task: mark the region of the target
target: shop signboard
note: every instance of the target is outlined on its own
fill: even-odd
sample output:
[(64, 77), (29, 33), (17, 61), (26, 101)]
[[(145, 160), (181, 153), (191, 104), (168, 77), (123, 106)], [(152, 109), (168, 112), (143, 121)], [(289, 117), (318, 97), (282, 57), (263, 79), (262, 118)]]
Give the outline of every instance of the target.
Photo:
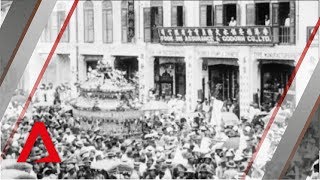
[[(315, 27), (309, 26), (307, 28), (307, 36), (305, 37), (307, 37), (306, 41), (308, 42), (314, 28)], [(316, 33), (314, 38), (311, 44), (311, 46), (318, 46), (319, 37), (318, 33)]]
[(160, 43), (166, 45), (188, 45), (188, 44), (192, 45), (196, 44), (203, 45), (232, 45), (236, 44), (243, 45), (273, 45), (272, 32), (271, 27), (263, 26), (247, 26), (243, 27), (159, 27), (158, 31), (160, 39)]

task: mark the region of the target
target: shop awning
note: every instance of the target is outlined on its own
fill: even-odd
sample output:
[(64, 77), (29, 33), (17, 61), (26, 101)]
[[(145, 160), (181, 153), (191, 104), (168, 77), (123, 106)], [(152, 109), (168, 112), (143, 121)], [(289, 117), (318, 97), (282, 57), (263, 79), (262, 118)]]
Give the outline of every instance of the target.
[(235, 59), (229, 58), (231, 59), (223, 58), (203, 58), (204, 61), (207, 61), (208, 66), (217, 65), (223, 64), (224, 65), (228, 65), (239, 66), (238, 61), (239, 60)]
[(290, 60), (274, 59), (260, 59), (258, 60), (260, 64), (284, 64), (292, 66), (295, 66), (295, 62), (294, 60)]

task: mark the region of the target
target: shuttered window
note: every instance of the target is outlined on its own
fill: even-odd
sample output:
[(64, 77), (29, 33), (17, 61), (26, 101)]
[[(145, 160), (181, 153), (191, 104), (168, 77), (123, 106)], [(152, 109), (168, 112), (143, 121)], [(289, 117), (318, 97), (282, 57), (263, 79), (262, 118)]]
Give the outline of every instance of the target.
[(122, 42), (128, 42), (127, 32), (128, 30), (127, 26), (128, 18), (127, 19), (128, 11), (128, 2), (125, 0), (123, 0), (121, 4), (121, 20), (122, 38)]
[(237, 25), (238, 26), (242, 25), (241, 24), (241, 8), (239, 4), (236, 5), (236, 12), (237, 10), (236, 14), (237, 12), (235, 19), (236, 17)]
[(200, 26), (202, 27), (209, 26), (213, 26), (213, 6), (211, 5), (200, 5)]
[(290, 28), (291, 26), (290, 31), (290, 35), (289, 33), (290, 37), (289, 41), (291, 44), (295, 43), (296, 36), (295, 35), (295, 1), (290, 1)]
[(200, 5), (200, 26), (203, 27), (207, 26), (207, 6), (205, 5)]
[(112, 2), (109, 0), (104, 0), (102, 3), (102, 16), (103, 34), (103, 42), (106, 43), (111, 43), (113, 40), (113, 23), (112, 6)]
[(147, 42), (151, 42), (151, 15), (150, 11), (151, 13), (151, 8), (144, 8), (144, 12), (143, 10), (144, 14), (144, 41)]
[(274, 26), (278, 26), (279, 24), (279, 17), (278, 19), (279, 15), (279, 4), (277, 3), (273, 3), (272, 6), (272, 25)]
[(184, 3), (183, 1), (171, 1), (171, 26), (173, 27), (180, 26), (184, 26), (185, 24), (185, 16)]
[(215, 8), (215, 26), (222, 26), (223, 24), (223, 5), (216, 5)]
[[(58, 34), (63, 25), (64, 22), (66, 17), (66, 11), (63, 10), (59, 10), (57, 13), (57, 23), (58, 27), (57, 34)], [(69, 24), (66, 28), (60, 41), (63, 42), (69, 42)]]
[(87, 1), (85, 2), (84, 3), (84, 42), (90, 43), (94, 42), (94, 9), (92, 1)]
[(41, 42), (51, 42), (51, 17), (50, 17), (42, 33), (41, 38)]
[(250, 26), (255, 25), (255, 4), (247, 4), (246, 7), (246, 25)]
[(274, 43), (278, 43), (279, 41), (279, 28), (275, 26), (279, 26), (279, 4), (277, 3), (273, 3), (272, 6), (272, 14), (271, 18), (272, 26), (274, 26), (272, 32), (273, 30), (273, 41)]

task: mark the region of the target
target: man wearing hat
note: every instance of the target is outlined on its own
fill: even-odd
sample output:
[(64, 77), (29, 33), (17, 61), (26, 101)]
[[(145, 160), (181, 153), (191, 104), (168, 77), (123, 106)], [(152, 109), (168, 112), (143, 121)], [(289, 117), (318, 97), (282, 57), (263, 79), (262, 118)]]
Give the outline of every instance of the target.
[(201, 164), (198, 169), (199, 169), (198, 172), (198, 178), (201, 179), (212, 179), (214, 173), (212, 172), (208, 166), (209, 165), (203, 164)]
[(66, 172), (68, 172), (64, 175), (63, 179), (76, 179), (77, 177), (77, 175), (75, 167), (73, 164), (68, 164), (66, 167)]
[(235, 178), (238, 174), (239, 172), (237, 171), (237, 167), (236, 163), (232, 160), (231, 160), (227, 162), (226, 163), (227, 170), (224, 171), (223, 176), (223, 177), (227, 179), (231, 179)]

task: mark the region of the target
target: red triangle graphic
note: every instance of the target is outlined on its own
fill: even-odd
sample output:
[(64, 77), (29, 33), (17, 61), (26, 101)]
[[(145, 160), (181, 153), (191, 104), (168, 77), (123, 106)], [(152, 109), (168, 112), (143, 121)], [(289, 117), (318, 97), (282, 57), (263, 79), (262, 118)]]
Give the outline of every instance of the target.
[(40, 136), (47, 150), (49, 155), (45, 157), (35, 161), (38, 162), (52, 162), (57, 163), (61, 162), (61, 160), (58, 153), (55, 148), (53, 143), (44, 123), (42, 122), (35, 122), (35, 123), (32, 128), (25, 144), (17, 161), (20, 162), (26, 162), (37, 139)]

